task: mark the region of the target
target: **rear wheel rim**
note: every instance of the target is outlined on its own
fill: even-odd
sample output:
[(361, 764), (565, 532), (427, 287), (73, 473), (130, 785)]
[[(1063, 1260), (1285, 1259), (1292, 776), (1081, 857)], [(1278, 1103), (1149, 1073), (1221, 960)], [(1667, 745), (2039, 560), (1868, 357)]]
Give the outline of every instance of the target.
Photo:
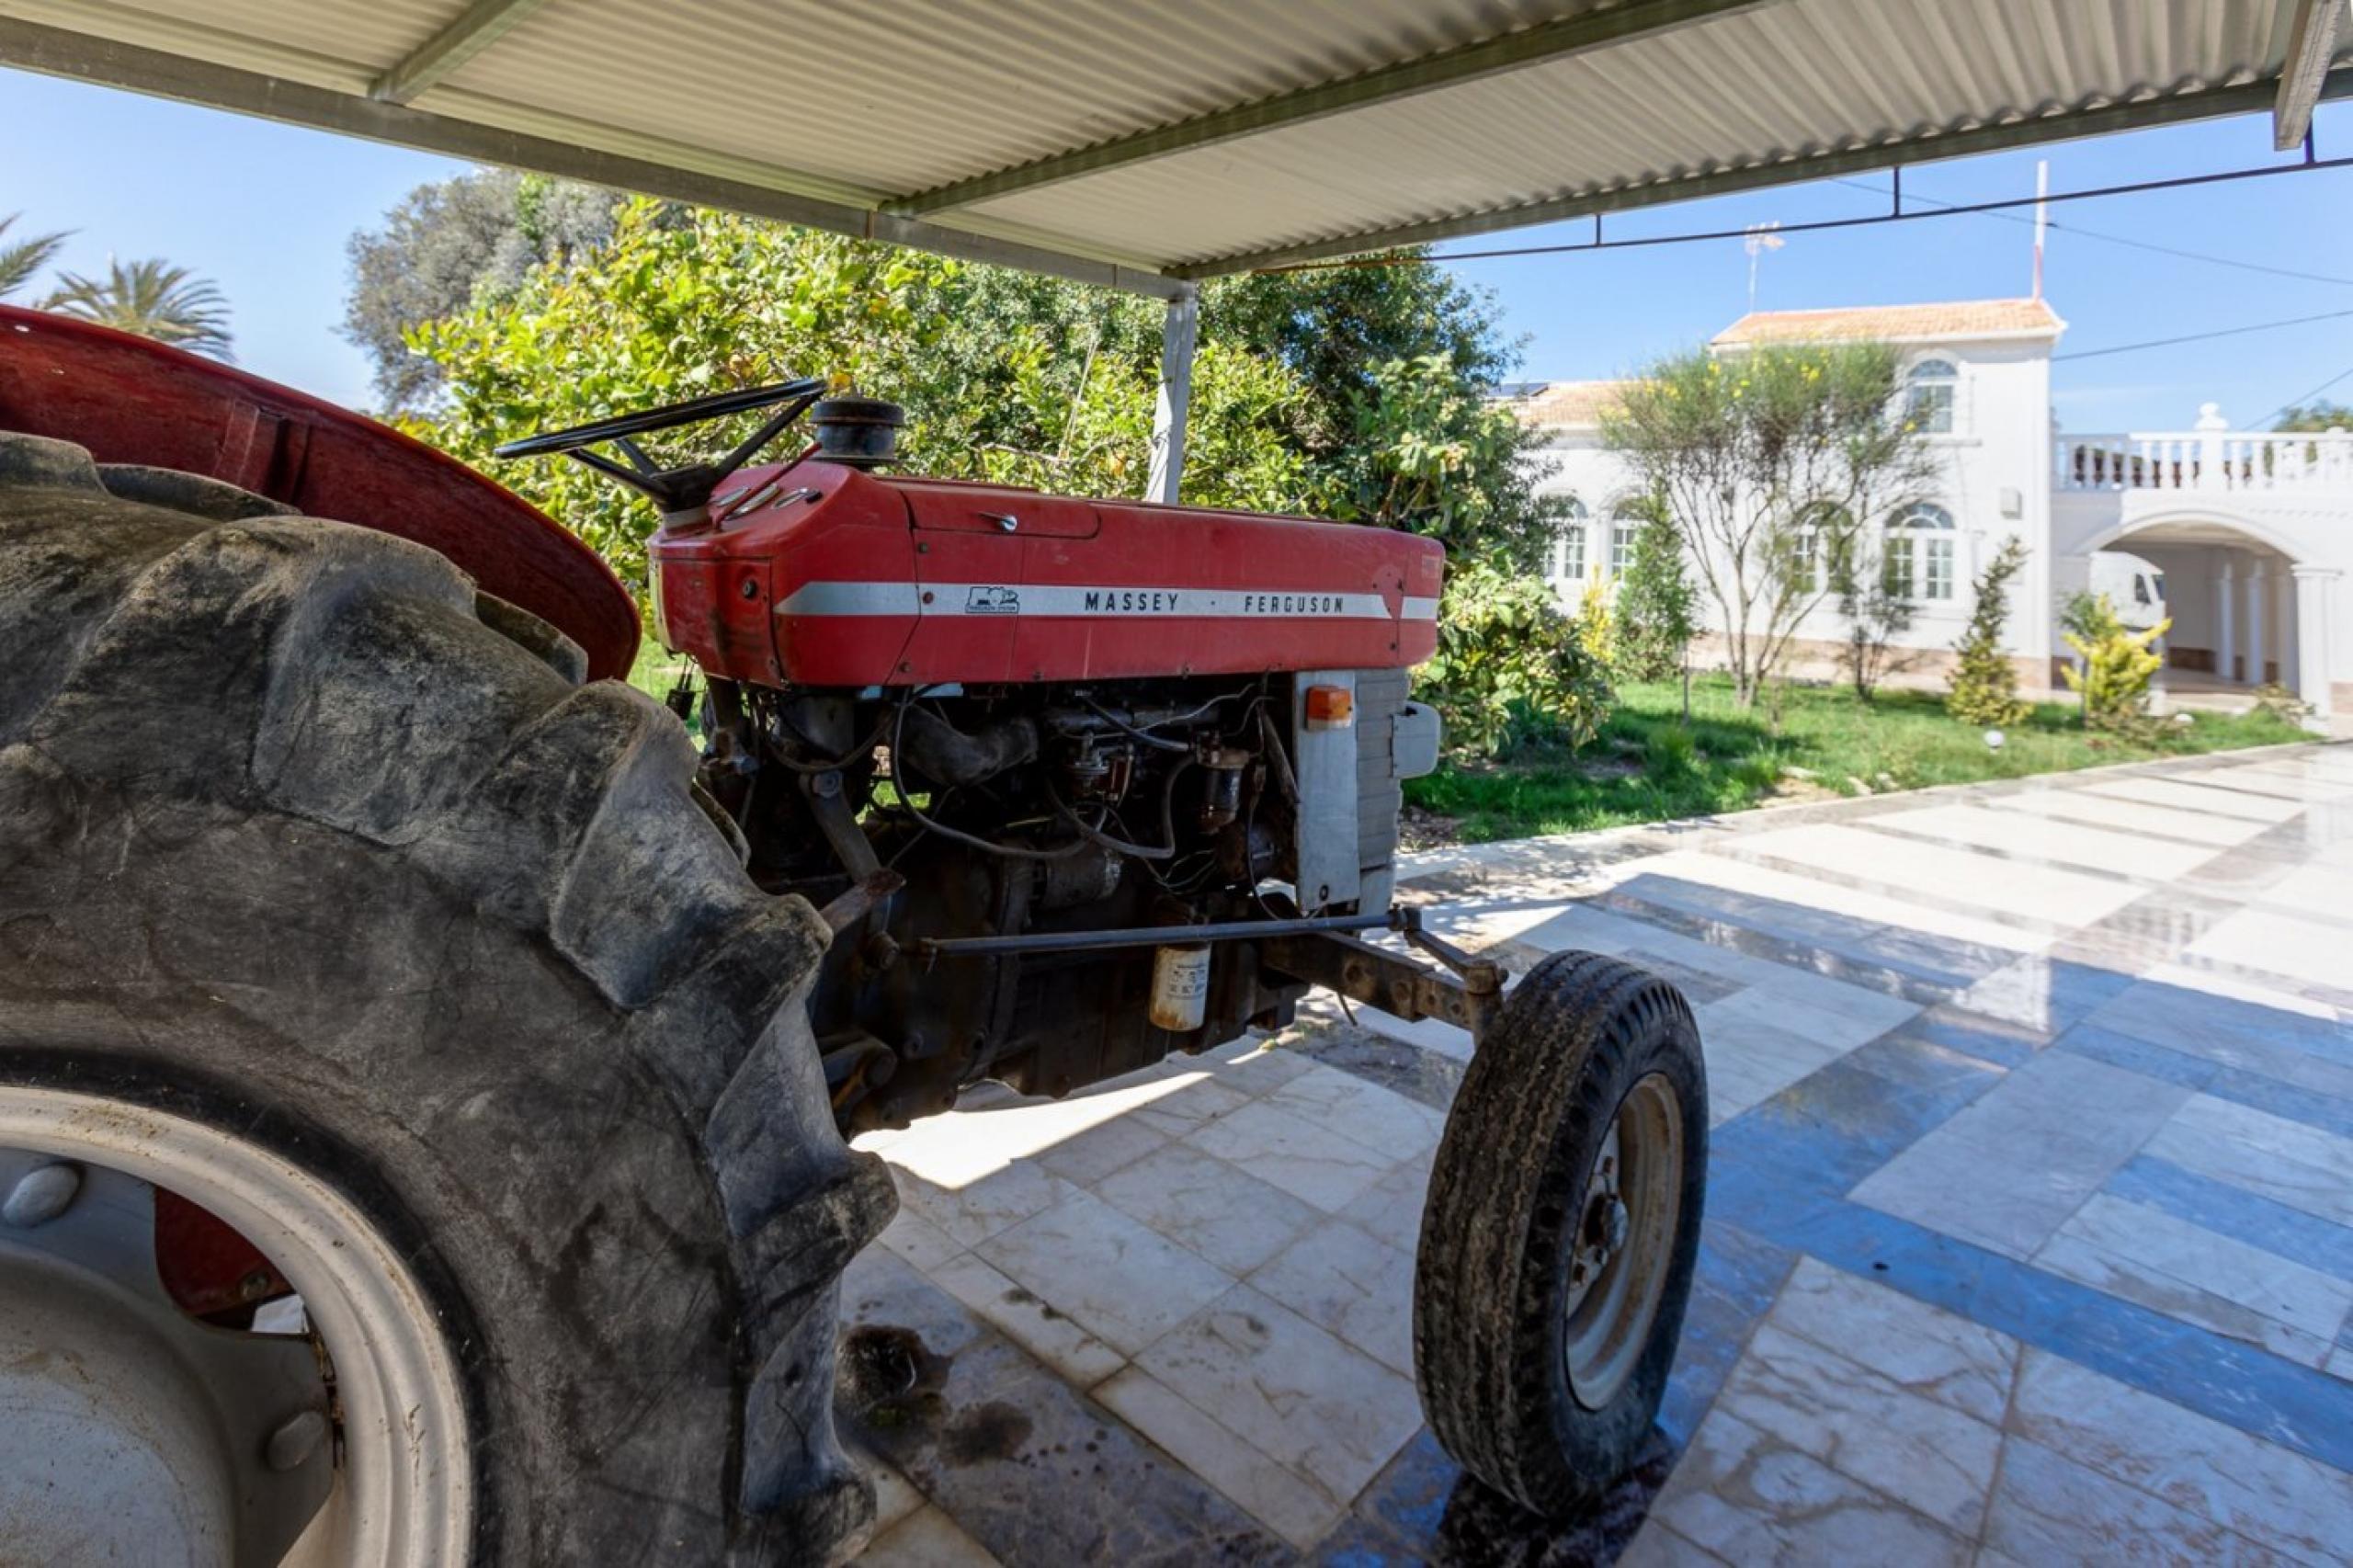
[(1637, 1080), (1620, 1103), (1590, 1167), (1571, 1233), (1561, 1345), (1568, 1386), (1580, 1406), (1600, 1410), (1616, 1398), (1643, 1358), (1665, 1293), (1679, 1226), (1683, 1177), (1683, 1131), (1679, 1094), (1665, 1074), (1654, 1072)]
[[(217, 1215), (259, 1247), (297, 1291), (331, 1369), (331, 1426), (312, 1420), (278, 1437), (289, 1421), (283, 1405), (238, 1408), (236, 1393), (178, 1402), (179, 1421), (94, 1402), (90, 1420), (135, 1429), (174, 1476), (252, 1473), (256, 1433), (276, 1470), (274, 1441), (304, 1441), (334, 1462), (332, 1486), (282, 1562), (394, 1568), (464, 1560), (471, 1540), (472, 1503), (462, 1390), (457, 1367), (430, 1301), (381, 1232), (342, 1192), (270, 1149), (183, 1117), (103, 1096), (0, 1084), (0, 1151), (17, 1152), (13, 1168), (65, 1165), (46, 1185), (94, 1203), (137, 1191), (136, 1183), (171, 1190)], [(61, 1209), (57, 1216), (23, 1225), (0, 1217), (0, 1267), (14, 1264), (18, 1283), (72, 1267), (63, 1243), (72, 1217)], [(167, 1312), (155, 1327), (128, 1353), (188, 1361), (212, 1353), (206, 1339), (226, 1332)], [(201, 1528), (187, 1560), (245, 1563), (254, 1552)], [(184, 1449), (192, 1432), (208, 1431), (220, 1451), (207, 1455)], [(102, 1476), (87, 1496), (91, 1509), (108, 1506)], [(19, 1289), (17, 1304), (49, 1298)], [(52, 1322), (53, 1338), (68, 1339), (68, 1324)], [(159, 1316), (136, 1301), (151, 1328)]]

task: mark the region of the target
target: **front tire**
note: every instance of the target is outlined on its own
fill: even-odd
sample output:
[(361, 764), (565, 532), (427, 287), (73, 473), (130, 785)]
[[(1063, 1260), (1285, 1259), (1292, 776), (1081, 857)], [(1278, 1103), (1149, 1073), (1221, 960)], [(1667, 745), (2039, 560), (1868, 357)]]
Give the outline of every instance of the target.
[(1416, 1374), (1425, 1410), (1439, 1443), (1472, 1474), (1533, 1512), (1555, 1516), (1590, 1498), (1635, 1464), (1665, 1391), (1697, 1259), (1707, 1153), (1707, 1087), (1697, 1028), (1680, 993), (1650, 971), (1599, 955), (1562, 952), (1539, 962), (1513, 992), (1479, 1045), (1450, 1112), (1433, 1171), (1418, 1253), (1414, 1321)]
[[(0, 434), (0, 1101), (68, 1095), (236, 1139), (337, 1197), (418, 1293), (460, 1391), (469, 1552), (479, 1562), (820, 1562), (851, 1551), (872, 1517), (871, 1492), (839, 1450), (830, 1419), (836, 1277), (887, 1221), (895, 1202), (884, 1168), (839, 1141), (804, 1014), (828, 932), (804, 902), (760, 894), (691, 794), (692, 748), (666, 712), (617, 683), (576, 686), (577, 649), (540, 622), (479, 597), (446, 559), (401, 540), (208, 489), (199, 507), (124, 475), (119, 494), (78, 447)], [(80, 1151), (49, 1142), (42, 1153), (107, 1167), (115, 1151), (94, 1132)]]

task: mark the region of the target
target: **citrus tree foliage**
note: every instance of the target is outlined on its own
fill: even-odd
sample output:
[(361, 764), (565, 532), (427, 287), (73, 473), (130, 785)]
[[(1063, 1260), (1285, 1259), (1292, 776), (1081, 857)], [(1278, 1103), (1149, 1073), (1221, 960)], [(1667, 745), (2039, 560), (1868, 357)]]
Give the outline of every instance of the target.
[(1858, 533), (1916, 494), (1930, 471), (1927, 443), (1897, 406), (1897, 355), (1882, 344), (1768, 346), (1722, 358), (1700, 349), (1658, 360), (1627, 386), (1618, 405), (1604, 414), (1604, 437), (1638, 473), (1680, 534), (1703, 587), (1716, 608), (1739, 702), (1746, 707), (1785, 658), (1800, 623), (1833, 588), (1813, 563), (1851, 556)]
[(1975, 602), (1968, 626), (1956, 647), (1958, 656), (1946, 698), (1947, 711), (1964, 723), (2004, 729), (2021, 722), (2031, 706), (2018, 697), (2016, 669), (2005, 649), (2004, 634), (2010, 582), (2024, 567), (2028, 555), (2022, 540), (2012, 535), (1982, 571), (1974, 585)]
[(1603, 664), (1584, 643), (1577, 621), (1561, 612), (1552, 587), (1541, 579), (1478, 561), (1450, 573), (1445, 588), (1436, 656), (1418, 672), (1417, 688), (1439, 711), (1450, 746), (1467, 753), (1500, 757), (1528, 740), (1552, 740), (1579, 745), (1589, 740), (1609, 711), (1611, 696)]
[(1618, 624), (1612, 669), (1623, 678), (1646, 682), (1668, 678), (1682, 665), (1688, 645), (1697, 631), (1698, 594), (1688, 574), (1682, 537), (1661, 507), (1648, 507), (1635, 538), (1631, 557), (1618, 586), (1616, 604)]
[(2084, 722), (2089, 728), (2132, 732), (2145, 724), (2149, 687), (2163, 662), (2151, 647), (2171, 626), (2169, 618), (2138, 632), (2125, 627), (2108, 595), (2098, 595), (2084, 615), (2084, 630), (2065, 631), (2064, 640), (2080, 657), (2081, 668), (2063, 667), (2062, 676), (2080, 698)]
[(2335, 430), (2353, 430), (2353, 408), (2323, 399), (2305, 404), (2291, 405), (2282, 411), (2273, 428), (2279, 431), (2321, 433)]

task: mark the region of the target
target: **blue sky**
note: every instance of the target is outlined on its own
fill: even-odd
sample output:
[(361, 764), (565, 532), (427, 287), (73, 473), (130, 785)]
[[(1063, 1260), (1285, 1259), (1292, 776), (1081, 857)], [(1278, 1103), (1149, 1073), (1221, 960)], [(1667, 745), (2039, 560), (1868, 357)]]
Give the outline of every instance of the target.
[[(368, 402), (368, 362), (335, 334), (347, 278), (344, 244), (412, 188), (464, 166), (442, 158), (0, 69), (0, 213), (22, 211), (17, 233), (75, 230), (61, 263), (76, 271), (103, 267), (107, 256), (166, 256), (218, 280), (230, 299), (239, 360), (257, 372), (347, 403)], [(2353, 308), (2353, 169), (2054, 206), (2045, 292), (2069, 325), (2061, 355)], [(1495, 291), (1510, 330), (1526, 336), (1529, 379), (1593, 378), (1620, 373), (1663, 351), (1704, 340), (1747, 308), (1747, 260), (1738, 239), (1608, 253), (1460, 262), (1464, 278)], [(2207, 399), (2244, 426), (2353, 366), (2353, 318), (2055, 366), (2058, 415), (2069, 429), (2184, 428)], [(2025, 294), (2029, 282), (2031, 229), (2022, 222), (1971, 216), (1790, 237), (1759, 263), (1759, 305), (1797, 308)], [(1965, 202), (2031, 195), (2037, 157), (2050, 159), (2052, 188), (2063, 190), (2290, 160), (2269, 151), (2267, 120), (2249, 118), (1917, 167), (1906, 176), (1907, 197)], [(1884, 210), (1886, 177), (1881, 175), (1625, 215), (1608, 225), (1612, 236), (1804, 222)], [(2071, 227), (2236, 261), (2337, 277), (2341, 283), (2279, 277), (2097, 241)], [(2315, 125), (2322, 157), (2353, 153), (2353, 104), (2322, 108)], [(1449, 249), (1584, 239), (1587, 222), (1454, 244)], [(2353, 375), (2331, 394), (2353, 404)]]

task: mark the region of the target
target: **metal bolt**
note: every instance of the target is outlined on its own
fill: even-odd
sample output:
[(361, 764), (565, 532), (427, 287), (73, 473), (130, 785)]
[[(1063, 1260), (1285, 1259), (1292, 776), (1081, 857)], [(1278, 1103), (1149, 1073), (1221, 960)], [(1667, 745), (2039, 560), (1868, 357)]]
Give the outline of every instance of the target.
[(0, 1206), (0, 1219), (16, 1228), (31, 1229), (55, 1219), (70, 1206), (77, 1196), (82, 1179), (79, 1166), (61, 1162), (36, 1168), (20, 1177)]
[(283, 1472), (297, 1469), (315, 1452), (329, 1431), (324, 1415), (313, 1409), (299, 1413), (279, 1425), (267, 1437), (265, 1447), (265, 1461), (272, 1471)]

